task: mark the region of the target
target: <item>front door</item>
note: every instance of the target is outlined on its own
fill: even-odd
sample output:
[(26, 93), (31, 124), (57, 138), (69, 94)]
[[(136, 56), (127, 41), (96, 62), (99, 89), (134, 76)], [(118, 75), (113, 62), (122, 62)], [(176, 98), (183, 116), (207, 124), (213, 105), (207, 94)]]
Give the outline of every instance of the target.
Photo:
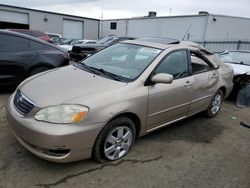
[(189, 115), (191, 115), (204, 110), (207, 109), (212, 97), (215, 93), (219, 77), (218, 70), (213, 67), (212, 63), (211, 63), (199, 53), (190, 51), (191, 58), (192, 76), (193, 81), (191, 95), (191, 103)]
[(148, 114), (148, 131), (153, 130), (160, 127), (165, 125), (175, 120), (183, 118), (187, 116), (190, 105), (190, 94), (191, 90), (190, 89), (192, 85), (192, 81), (189, 76), (188, 69), (188, 61), (187, 50), (181, 50), (175, 51), (167, 55), (163, 60), (156, 68), (153, 73), (153, 75), (160, 73), (165, 73), (173, 75), (174, 81), (170, 84), (165, 84), (159, 83), (148, 86), (149, 91)]

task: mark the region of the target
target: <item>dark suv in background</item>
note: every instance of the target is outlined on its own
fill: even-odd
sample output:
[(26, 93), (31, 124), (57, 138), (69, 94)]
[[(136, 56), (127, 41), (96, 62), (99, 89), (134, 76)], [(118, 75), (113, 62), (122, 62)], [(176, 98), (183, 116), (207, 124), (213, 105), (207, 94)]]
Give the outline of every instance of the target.
[(92, 54), (104, 48), (114, 44), (121, 41), (127, 40), (131, 40), (135, 39), (135, 38), (123, 36), (108, 36), (98, 41), (94, 44), (81, 44), (73, 46), (72, 50), (70, 53), (70, 58), (74, 61), (79, 61), (86, 58), (87, 56)]
[(57, 47), (42, 40), (26, 35), (10, 31), (0, 30), (0, 87), (7, 86), (16, 86), (22, 81), (29, 76), (43, 71), (62, 66), (69, 64), (69, 57), (67, 52), (62, 49)]

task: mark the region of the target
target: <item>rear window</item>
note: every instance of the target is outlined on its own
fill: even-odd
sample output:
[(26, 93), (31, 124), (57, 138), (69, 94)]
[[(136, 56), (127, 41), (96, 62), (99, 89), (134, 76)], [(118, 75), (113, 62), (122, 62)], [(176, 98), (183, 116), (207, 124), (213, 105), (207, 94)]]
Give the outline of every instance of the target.
[(0, 34), (0, 36), (1, 46), (0, 51), (22, 51), (29, 50), (29, 40), (24, 38), (10, 35), (2, 34)]

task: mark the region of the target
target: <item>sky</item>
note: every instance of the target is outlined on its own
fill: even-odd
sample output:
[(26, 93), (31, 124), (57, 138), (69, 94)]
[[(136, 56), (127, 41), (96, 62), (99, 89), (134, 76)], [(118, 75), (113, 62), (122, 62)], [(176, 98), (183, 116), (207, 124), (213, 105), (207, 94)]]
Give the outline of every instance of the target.
[(127, 18), (145, 16), (147, 15), (149, 11), (156, 11), (158, 16), (166, 16), (198, 14), (199, 11), (206, 11), (213, 14), (219, 14), (235, 16), (246, 17), (250, 17), (250, 0), (208, 0), (204, 1), (200, 0), (122, 0), (56, 0), (0, 0), (0, 4), (5, 4), (36, 9), (68, 14), (87, 17), (99, 19), (106, 19)]

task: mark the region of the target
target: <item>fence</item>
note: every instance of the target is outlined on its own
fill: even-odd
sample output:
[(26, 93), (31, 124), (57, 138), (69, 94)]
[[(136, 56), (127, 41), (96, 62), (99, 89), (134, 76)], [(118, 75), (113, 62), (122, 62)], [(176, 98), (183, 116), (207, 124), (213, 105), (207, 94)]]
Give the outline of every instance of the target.
[(196, 43), (198, 43), (205, 47), (207, 49), (212, 52), (221, 52), (227, 50), (250, 50), (250, 41), (248, 40), (228, 40), (224, 41), (196, 41)]

